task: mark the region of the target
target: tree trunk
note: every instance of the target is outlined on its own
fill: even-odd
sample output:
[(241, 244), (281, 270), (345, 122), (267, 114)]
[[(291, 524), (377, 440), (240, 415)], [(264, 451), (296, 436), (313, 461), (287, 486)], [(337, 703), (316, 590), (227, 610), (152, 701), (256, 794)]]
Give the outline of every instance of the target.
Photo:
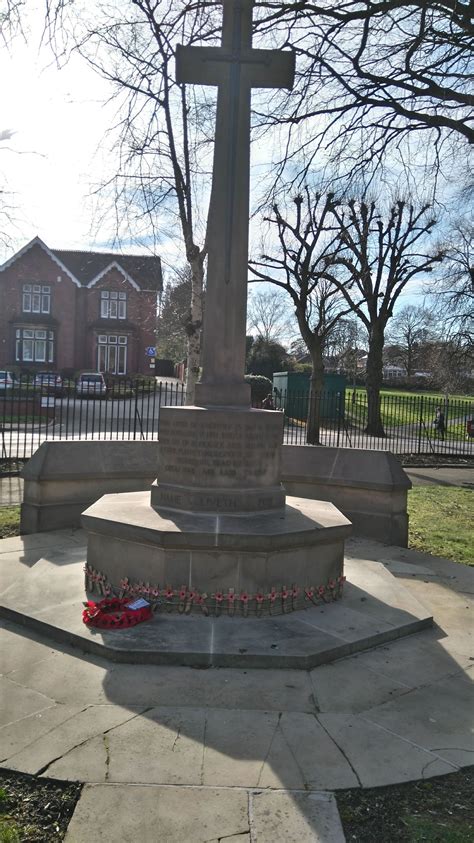
[(376, 325), (371, 328), (369, 336), (369, 348), (367, 360), (366, 379), (366, 384), (368, 408), (367, 424), (365, 430), (368, 435), (379, 437), (385, 437), (385, 433), (382, 422), (380, 404), (380, 393), (383, 377), (383, 359), (384, 331), (382, 325)]
[(309, 349), (312, 365), (312, 372), (310, 382), (310, 387), (308, 405), (306, 440), (308, 444), (316, 445), (320, 444), (321, 399), (324, 385), (324, 368), (322, 344), (318, 338), (313, 338)]
[(195, 385), (198, 380), (200, 371), (201, 333), (203, 312), (203, 304), (204, 256), (201, 252), (197, 257), (190, 260), (192, 286), (191, 295), (190, 317), (186, 326), (187, 340), (187, 363), (185, 393), (185, 404), (189, 406), (194, 404)]

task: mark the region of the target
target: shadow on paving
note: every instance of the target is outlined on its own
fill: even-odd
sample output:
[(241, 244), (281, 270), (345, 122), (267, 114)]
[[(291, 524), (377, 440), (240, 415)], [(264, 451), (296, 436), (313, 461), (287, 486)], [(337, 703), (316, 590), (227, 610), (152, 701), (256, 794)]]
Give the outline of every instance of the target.
[[(299, 814), (316, 836), (317, 826), (311, 793), (361, 787), (366, 788), (443, 775), (468, 764), (472, 755), (467, 743), (470, 721), (466, 699), (470, 686), (467, 670), (469, 657), (465, 618), (460, 612), (469, 589), (469, 572), (459, 566), (401, 549), (364, 544), (364, 558), (384, 563), (396, 577), (412, 578), (414, 593), (436, 617), (438, 607), (451, 610), (447, 632), (434, 628), (310, 671), (283, 670), (209, 669), (109, 663), (104, 658), (84, 657), (66, 646), (42, 661), (12, 672), (11, 679), (18, 688), (28, 687), (70, 709), (63, 722), (51, 728), (43, 711), (44, 725), (28, 736), (28, 717), (2, 728), (2, 763), (8, 768), (59, 778), (95, 783), (203, 787), (222, 794), (242, 787), (255, 792), (288, 789)], [(390, 608), (374, 597), (363, 601), (368, 613), (390, 615)], [(348, 593), (345, 608), (364, 599), (358, 584)], [(141, 635), (149, 635), (155, 624), (140, 626)], [(361, 543), (354, 541), (350, 549), (354, 561)], [(126, 630), (107, 633), (120, 641)], [(201, 619), (210, 626), (226, 619)], [(155, 626), (159, 635), (160, 617)]]

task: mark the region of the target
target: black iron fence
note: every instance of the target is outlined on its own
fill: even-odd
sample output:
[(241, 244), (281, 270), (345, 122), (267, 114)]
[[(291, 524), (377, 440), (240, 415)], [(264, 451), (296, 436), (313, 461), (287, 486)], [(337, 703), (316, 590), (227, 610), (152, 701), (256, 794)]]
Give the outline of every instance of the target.
[[(60, 384), (37, 385), (33, 382), (15, 382), (0, 388), (0, 461), (27, 460), (45, 439), (159, 439), (160, 407), (184, 404), (184, 387), (176, 381), (113, 379), (105, 388), (91, 385), (84, 392), (84, 385), (71, 381)], [(389, 450), (399, 453), (474, 456), (474, 400), (442, 397), (434, 395), (408, 395), (381, 393), (380, 416), (384, 435), (368, 431), (368, 408), (366, 391), (360, 388), (338, 393), (322, 393), (311, 406), (307, 392), (274, 392), (274, 410), (284, 413), (284, 442), (288, 444), (304, 444), (308, 441), (307, 418), (318, 417), (318, 440), (320, 445)], [(261, 403), (255, 399), (254, 406), (261, 407)]]
[(474, 456), (474, 399), (452, 398), (441, 395), (380, 393), (379, 426), (370, 428), (369, 421), (367, 392), (363, 387), (338, 393), (323, 393), (310, 399), (307, 392), (274, 392), (274, 407), (285, 413), (285, 442), (289, 444), (304, 444), (315, 439), (308, 430), (308, 420), (318, 423), (318, 440), (320, 445), (383, 450), (388, 450), (401, 454), (423, 454), (465, 456)]

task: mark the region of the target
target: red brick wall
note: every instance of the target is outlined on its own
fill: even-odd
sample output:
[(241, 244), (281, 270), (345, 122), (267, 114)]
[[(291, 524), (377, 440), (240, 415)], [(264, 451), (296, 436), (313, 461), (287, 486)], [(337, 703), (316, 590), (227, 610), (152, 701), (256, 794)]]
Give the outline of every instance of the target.
[[(128, 338), (128, 374), (139, 373), (150, 374), (149, 359), (145, 353), (147, 346), (154, 346), (156, 341), (155, 329), (156, 319), (156, 293), (139, 292), (122, 275), (117, 269), (113, 268), (92, 288), (78, 287), (71, 279), (47, 254), (39, 245), (35, 245), (0, 274), (0, 368), (56, 369), (93, 370), (97, 369), (97, 333), (127, 334)], [(15, 360), (15, 327), (10, 323), (19, 317), (24, 325), (28, 315), (22, 313), (22, 288), (25, 283), (48, 284), (51, 288), (51, 305), (50, 316), (58, 323), (49, 327), (55, 331), (55, 364), (33, 363), (17, 364)], [(111, 319), (103, 320), (100, 326), (100, 290), (127, 292), (127, 320)], [(47, 326), (47, 317), (36, 314), (30, 322)]]
[[(51, 288), (51, 298), (50, 315), (58, 324), (49, 326), (55, 331), (55, 356), (54, 368), (74, 367), (74, 355), (76, 340), (74, 315), (77, 296), (81, 291), (70, 278), (45, 252), (39, 245), (35, 245), (0, 274), (0, 367), (22, 366), (26, 368), (45, 368), (45, 363), (37, 364), (28, 363), (17, 364), (15, 360), (15, 326), (11, 324), (19, 317), (23, 325), (30, 315), (22, 313), (22, 302), (23, 284), (48, 284)], [(31, 324), (48, 325), (48, 317), (43, 314), (32, 314)]]
[[(156, 293), (137, 291), (130, 282), (126, 280), (116, 268), (112, 268), (94, 287), (87, 289), (86, 320), (88, 337), (87, 341), (89, 364), (96, 368), (96, 333), (114, 333), (128, 335), (128, 357), (127, 364), (128, 374), (141, 373), (150, 374), (149, 361), (145, 353), (147, 346), (154, 346), (156, 341), (156, 306), (157, 298)], [(127, 293), (127, 312), (126, 319), (100, 319), (100, 294), (102, 290), (122, 292)], [(101, 323), (101, 328), (97, 327), (98, 319)]]

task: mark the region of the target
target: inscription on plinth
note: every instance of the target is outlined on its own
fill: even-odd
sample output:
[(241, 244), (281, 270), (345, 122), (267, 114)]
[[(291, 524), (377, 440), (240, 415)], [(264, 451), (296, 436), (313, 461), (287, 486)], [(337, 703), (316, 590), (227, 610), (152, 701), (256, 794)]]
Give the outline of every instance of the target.
[(281, 413), (252, 410), (240, 410), (192, 407), (168, 407), (161, 410), (158, 484), (152, 494), (152, 504), (200, 511), (239, 511), (273, 509), (284, 505), (284, 491), (280, 483), (280, 468), (283, 421)]

